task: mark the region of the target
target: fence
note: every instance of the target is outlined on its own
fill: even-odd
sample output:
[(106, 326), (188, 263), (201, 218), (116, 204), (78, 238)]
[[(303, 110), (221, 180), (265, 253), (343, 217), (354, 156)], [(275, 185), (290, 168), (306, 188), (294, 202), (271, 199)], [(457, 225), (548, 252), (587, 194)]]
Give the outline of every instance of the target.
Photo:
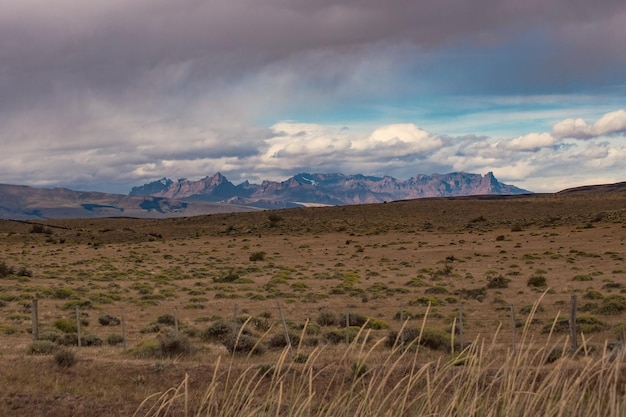
[[(503, 305), (498, 308), (498, 313), (477, 310), (467, 311), (463, 304), (453, 307), (448, 306), (435, 308), (425, 306), (409, 311), (400, 306), (392, 321), (365, 317), (352, 308), (346, 308), (343, 312), (331, 311), (326, 308), (315, 308), (305, 311), (301, 305), (290, 307), (306, 320), (295, 321), (286, 317), (282, 303), (275, 300), (271, 302), (255, 302), (255, 308), (242, 308), (235, 302), (232, 306), (232, 312), (225, 316), (200, 316), (187, 310), (179, 310), (176, 306), (156, 317), (147, 317), (136, 314), (129, 316), (123, 306), (112, 307), (105, 315), (100, 311), (97, 324), (93, 324), (93, 312), (83, 311), (78, 307), (64, 318), (64, 323), (75, 322), (74, 326), (63, 330), (72, 336), (70, 342), (80, 347), (106, 343), (126, 349), (140, 343), (166, 328), (196, 338), (202, 330), (217, 321), (232, 323), (233, 329), (237, 331), (244, 325), (260, 334), (267, 332), (276, 338), (282, 333), (287, 347), (292, 345), (291, 337), (300, 333), (307, 321), (318, 329), (318, 342), (327, 343), (330, 349), (342, 349), (343, 344), (349, 344), (364, 321), (369, 320), (365, 326), (370, 334), (371, 339), (390, 338), (390, 334), (395, 334), (397, 339), (394, 343), (406, 344), (411, 336), (407, 329), (421, 327), (423, 317), (428, 314), (425, 325), (435, 328), (444, 329), (450, 339), (448, 343), (451, 350), (464, 346), (481, 335), (500, 345), (503, 350), (517, 349), (522, 341), (522, 329), (528, 319), (530, 325), (535, 327), (535, 333), (541, 333), (536, 326), (555, 329), (556, 319), (541, 317), (540, 311), (528, 311), (528, 306)], [(563, 328), (564, 318), (558, 322), (556, 330), (569, 335), (570, 349), (577, 349), (580, 336), (577, 327), (577, 295), (571, 295), (567, 328)], [(32, 337), (36, 340), (42, 338), (41, 328), (51, 330), (56, 323), (41, 322), (39, 315), (39, 300), (33, 300), (31, 305), (32, 315)], [(277, 315), (275, 320), (272, 311)]]

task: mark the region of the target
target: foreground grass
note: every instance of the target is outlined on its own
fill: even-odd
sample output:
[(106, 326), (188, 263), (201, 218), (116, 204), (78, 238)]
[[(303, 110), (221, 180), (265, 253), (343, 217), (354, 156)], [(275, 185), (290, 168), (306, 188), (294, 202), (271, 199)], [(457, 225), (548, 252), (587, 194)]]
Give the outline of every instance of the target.
[[(322, 349), (316, 350), (303, 360), (293, 360), (288, 349), (274, 363), (262, 366), (255, 365), (242, 369), (233, 366), (234, 362), (224, 365), (219, 360), (202, 396), (191, 395), (187, 376), (178, 386), (146, 398), (134, 416), (234, 417), (251, 416), (326, 416), (330, 417), (377, 416), (576, 416), (621, 417), (626, 415), (626, 356), (624, 348), (589, 355), (584, 345), (578, 352), (567, 352), (567, 339), (560, 344), (549, 341), (540, 346), (524, 338), (518, 349), (503, 356), (493, 343), (478, 339), (461, 352), (426, 363), (418, 363), (417, 358), (423, 356), (418, 345), (398, 347), (382, 362), (372, 356), (378, 343), (367, 343), (367, 334), (361, 334), (361, 342), (354, 342), (342, 357), (329, 361)], [(377, 364), (370, 369), (367, 365), (370, 361)], [(555, 356), (556, 350), (564, 354)]]

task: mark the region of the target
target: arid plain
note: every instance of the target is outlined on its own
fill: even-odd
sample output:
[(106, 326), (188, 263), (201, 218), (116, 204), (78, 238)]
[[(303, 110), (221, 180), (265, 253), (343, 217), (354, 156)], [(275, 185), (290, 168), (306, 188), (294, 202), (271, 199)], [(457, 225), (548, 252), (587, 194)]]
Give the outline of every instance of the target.
[[(303, 358), (315, 352), (318, 365), (343, 356), (362, 325), (362, 345), (371, 350), (367, 365), (372, 369), (387, 361), (400, 328), (427, 328), (440, 338), (419, 350), (417, 361), (449, 359), (475, 340), (488, 340), (501, 355), (524, 344), (543, 345), (550, 334), (555, 346), (569, 346), (567, 324), (573, 295), (577, 301), (578, 344), (590, 357), (623, 342), (626, 323), (626, 191), (600, 191), (512, 197), (478, 197), (417, 200), (380, 204), (225, 214), (162, 220), (117, 219), (59, 220), (40, 222), (0, 221), (0, 260), (7, 272), (0, 280), (0, 414), (16, 416), (39, 415), (130, 416), (145, 397), (172, 387), (189, 375), (189, 391), (200, 397), (220, 357), (235, 361), (235, 367), (270, 366), (282, 353), (283, 326), (279, 304), (297, 356)], [(212, 333), (220, 322), (241, 329), (264, 350), (259, 354), (231, 356), (223, 340)], [(34, 349), (32, 299), (38, 299), (38, 334), (60, 349), (71, 349), (76, 361), (67, 367), (60, 366), (52, 351), (40, 352)], [(164, 337), (181, 338), (184, 346), (158, 350)], [(77, 310), (83, 347), (73, 346)], [(173, 337), (172, 317), (178, 324), (178, 333)], [(346, 367), (354, 369), (355, 358), (348, 358)], [(376, 340), (386, 338), (391, 342), (375, 345)]]

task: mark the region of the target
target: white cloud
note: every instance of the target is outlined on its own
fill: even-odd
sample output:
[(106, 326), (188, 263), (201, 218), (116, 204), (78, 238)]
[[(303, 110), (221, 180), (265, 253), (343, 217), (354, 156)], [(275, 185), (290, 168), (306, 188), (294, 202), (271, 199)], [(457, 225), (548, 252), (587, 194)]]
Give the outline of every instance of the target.
[(549, 133), (531, 133), (526, 135), (515, 138), (505, 142), (501, 142), (501, 146), (507, 149), (522, 151), (537, 151), (542, 148), (554, 146), (559, 140)]
[(587, 139), (607, 135), (626, 133), (626, 110), (621, 109), (613, 112), (607, 113), (591, 125), (584, 120), (579, 118), (575, 119), (570, 118), (562, 121), (554, 125), (552, 131), (553, 135), (558, 138), (566, 138)]

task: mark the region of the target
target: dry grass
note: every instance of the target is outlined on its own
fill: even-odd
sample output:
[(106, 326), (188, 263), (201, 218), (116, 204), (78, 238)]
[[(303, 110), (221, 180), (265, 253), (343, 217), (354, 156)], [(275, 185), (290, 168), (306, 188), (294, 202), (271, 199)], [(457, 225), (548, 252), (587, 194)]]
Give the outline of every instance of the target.
[[(376, 405), (386, 407), (401, 391), (388, 391), (401, 381), (403, 390), (415, 375), (409, 413), (424, 400), (424, 390), (459, 395), (446, 384), (460, 384), (455, 372), (473, 372), (477, 380), (469, 386), (499, 388), (503, 381), (529, 393), (549, 378), (552, 369), (568, 368), (562, 375), (607, 374), (596, 366), (610, 366), (602, 354), (605, 344), (618, 344), (626, 328), (620, 302), (626, 295), (626, 196), (617, 193), (579, 196), (540, 196), (505, 199), (435, 199), (372, 205), (272, 211), (280, 220), (271, 220), (268, 212), (225, 214), (165, 220), (105, 219), (47, 221), (41, 224), (48, 233), (34, 233), (31, 223), (0, 221), (0, 260), (17, 272), (24, 267), (33, 276), (13, 274), (0, 278), (0, 383), (7, 388), (0, 396), (0, 415), (131, 415), (144, 398), (187, 378), (188, 402), (196, 407), (212, 377), (219, 388), (243, 378), (254, 383), (256, 402), (270, 386), (274, 395), (282, 395), (280, 414), (293, 402), (291, 387), (300, 384), (300, 397), (305, 404), (311, 380), (316, 394), (308, 403), (319, 403), (310, 413), (322, 413), (325, 402), (339, 401), (347, 413), (366, 405), (350, 402), (376, 391)], [(298, 335), (307, 321), (310, 329), (298, 351), (308, 363), (294, 363), (279, 350), (269, 349), (264, 354), (248, 358), (237, 356), (223, 365), (227, 350), (218, 342), (201, 339), (202, 332), (219, 319), (232, 324), (234, 312), (256, 339), (268, 332), (261, 344), (282, 333), (276, 302), (280, 300), (290, 333)], [(69, 369), (58, 369), (51, 356), (25, 355), (32, 340), (30, 302), (39, 298), (40, 333), (60, 332), (61, 324), (75, 323), (75, 305), (81, 306), (82, 334), (98, 337), (105, 344), (76, 350), (77, 363)], [(571, 296), (576, 294), (581, 325), (578, 341), (589, 351), (588, 359), (558, 361), (551, 365), (534, 366), (546, 355), (550, 328), (554, 327), (553, 341), (565, 336), (560, 318), (567, 318)], [(450, 337), (449, 349), (397, 352), (379, 341), (400, 330), (399, 311), (409, 320), (404, 326), (417, 330), (430, 302), (428, 326)], [(159, 324), (160, 316), (176, 314), (192, 349), (184, 356), (135, 358), (128, 351), (153, 343), (172, 326)], [(367, 343), (355, 336), (358, 326), (350, 329), (351, 346), (344, 345), (345, 314), (371, 320)], [(111, 334), (122, 334), (121, 325), (100, 325), (100, 316), (120, 318), (124, 311), (128, 350), (105, 343)], [(522, 343), (522, 326), (530, 316), (533, 305), (546, 289), (527, 285), (544, 278), (548, 289), (527, 327), (526, 344)], [(465, 345), (474, 340), (489, 341), (470, 345), (466, 366), (453, 366), (461, 336)], [(513, 365), (518, 365), (523, 351), (534, 379), (513, 374)], [(317, 326), (316, 320), (323, 310), (340, 316), (332, 326)], [(335, 387), (349, 397), (321, 397), (320, 387)], [(458, 403), (495, 402), (496, 396), (470, 399), (468, 390)], [(361, 361), (367, 365), (367, 372), (355, 382), (349, 377)], [(530, 401), (539, 394), (517, 394), (506, 401)], [(463, 335), (452, 333), (462, 309)], [(256, 374), (257, 369), (272, 370), (265, 377)], [(516, 328), (511, 320), (511, 305), (515, 314)], [(481, 411), (475, 415), (504, 415)], [(333, 345), (331, 336), (342, 340)]]
[(494, 345), (479, 339), (456, 355), (427, 363), (419, 363), (419, 345), (415, 350), (397, 348), (381, 363), (370, 369), (367, 365), (374, 349), (364, 343), (353, 343), (342, 357), (330, 362), (320, 360), (320, 351), (315, 351), (301, 367), (290, 360), (286, 349), (271, 367), (255, 366), (234, 370), (232, 361), (221, 373), (219, 359), (211, 379), (207, 381), (204, 395), (197, 397), (190, 395), (188, 376), (178, 386), (146, 398), (134, 415), (147, 417), (166, 416), (200, 417), (257, 416), (392, 416), (520, 416), (535, 415), (548, 416), (613, 417), (622, 416), (626, 410), (626, 387), (625, 348), (612, 354), (605, 351), (596, 359), (585, 356), (574, 362), (563, 355), (548, 367), (546, 363), (552, 347), (550, 336), (543, 346), (527, 343), (528, 325), (522, 339), (522, 348), (503, 355), (493, 349)]

